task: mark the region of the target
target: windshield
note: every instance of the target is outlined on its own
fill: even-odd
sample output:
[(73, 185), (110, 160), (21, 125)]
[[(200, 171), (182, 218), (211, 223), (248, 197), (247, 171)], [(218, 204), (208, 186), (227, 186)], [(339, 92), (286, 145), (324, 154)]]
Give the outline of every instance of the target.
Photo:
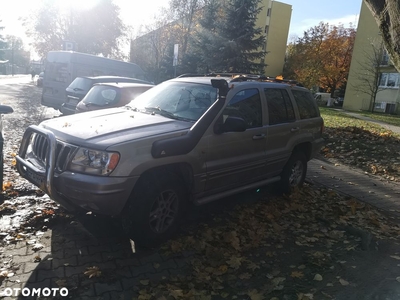
[(139, 96), (128, 105), (132, 108), (142, 112), (154, 114), (160, 114), (167, 117), (192, 121), (197, 121), (217, 98), (217, 89), (212, 87), (211, 85), (183, 82), (173, 82), (169, 81), (158, 85)]

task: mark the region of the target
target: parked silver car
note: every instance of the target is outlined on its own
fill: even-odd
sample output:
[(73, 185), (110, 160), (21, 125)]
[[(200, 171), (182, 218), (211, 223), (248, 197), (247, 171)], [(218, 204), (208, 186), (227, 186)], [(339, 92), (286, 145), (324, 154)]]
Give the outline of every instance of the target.
[(306, 175), (307, 163), (322, 146), (323, 121), (310, 91), (293, 83), (252, 76), (242, 76), (234, 78), (206, 77), (175, 78), (158, 85), (139, 96), (126, 107), (96, 111), (43, 121), (39, 126), (32, 125), (25, 132), (17, 158), (17, 167), (20, 174), (43, 190), (53, 199), (71, 211), (78, 208), (101, 214), (122, 217), (123, 226), (131, 238), (142, 244), (151, 245), (166, 239), (174, 232), (188, 202), (202, 204), (274, 182), (287, 192), (293, 187), (302, 185)]

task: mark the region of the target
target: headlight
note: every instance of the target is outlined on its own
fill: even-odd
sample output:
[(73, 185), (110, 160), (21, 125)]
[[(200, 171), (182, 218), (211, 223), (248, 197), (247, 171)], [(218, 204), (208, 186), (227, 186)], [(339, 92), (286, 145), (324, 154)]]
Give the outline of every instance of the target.
[(74, 172), (85, 173), (97, 175), (108, 175), (114, 170), (118, 163), (119, 159), (119, 154), (115, 152), (110, 152), (100, 151), (89, 149), (83, 148), (79, 148), (69, 165), (68, 169)]

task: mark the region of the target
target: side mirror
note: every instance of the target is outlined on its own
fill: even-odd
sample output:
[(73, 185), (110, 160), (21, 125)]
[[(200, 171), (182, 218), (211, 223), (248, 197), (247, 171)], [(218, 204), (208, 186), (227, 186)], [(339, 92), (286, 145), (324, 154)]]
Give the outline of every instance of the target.
[(8, 114), (13, 112), (13, 111), (12, 107), (5, 105), (0, 105), (0, 114)]
[(237, 117), (229, 117), (224, 121), (226, 122), (222, 123), (216, 124), (214, 131), (217, 134), (221, 134), (225, 132), (242, 132), (246, 130), (247, 128), (245, 121), (241, 118)]

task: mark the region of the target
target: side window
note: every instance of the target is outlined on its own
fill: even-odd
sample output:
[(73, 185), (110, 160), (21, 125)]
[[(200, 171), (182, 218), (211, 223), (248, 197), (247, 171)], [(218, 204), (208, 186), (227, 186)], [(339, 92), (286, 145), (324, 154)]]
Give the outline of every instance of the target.
[(295, 116), (293, 106), (287, 91), (283, 89), (273, 89), (265, 88), (264, 91), (266, 98), (268, 106), (269, 118), (269, 124), (272, 125), (290, 122), (295, 120)]
[(318, 113), (316, 108), (314, 104), (314, 100), (311, 95), (311, 93), (303, 91), (296, 90), (292, 90), (292, 92), (298, 107), (301, 120), (302, 119), (313, 118), (318, 116)]
[(228, 105), (224, 108), (223, 115), (224, 121), (228, 116), (233, 117), (239, 117), (245, 120), (248, 129), (249, 128), (262, 127), (262, 111), (261, 100), (260, 95), (258, 89), (247, 89), (239, 92), (231, 99)]

